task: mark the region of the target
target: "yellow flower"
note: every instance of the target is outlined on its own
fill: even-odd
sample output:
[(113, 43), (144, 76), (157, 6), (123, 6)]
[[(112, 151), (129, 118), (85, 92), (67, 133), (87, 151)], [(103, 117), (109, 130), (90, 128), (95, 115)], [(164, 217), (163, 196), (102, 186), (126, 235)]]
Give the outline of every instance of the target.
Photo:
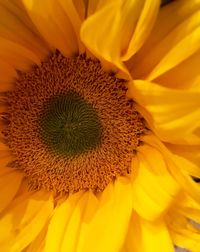
[(122, 252), (167, 252), (174, 251), (174, 244), (195, 252), (200, 251), (200, 231), (196, 223), (200, 223), (200, 185), (194, 181), (200, 178), (200, 150), (200, 73), (199, 69), (200, 51), (200, 0), (179, 0), (160, 8), (159, 0), (0, 0), (0, 111), (1, 115), (0, 162), (0, 247), (3, 252), (35, 251), (56, 252), (68, 251), (79, 252)]

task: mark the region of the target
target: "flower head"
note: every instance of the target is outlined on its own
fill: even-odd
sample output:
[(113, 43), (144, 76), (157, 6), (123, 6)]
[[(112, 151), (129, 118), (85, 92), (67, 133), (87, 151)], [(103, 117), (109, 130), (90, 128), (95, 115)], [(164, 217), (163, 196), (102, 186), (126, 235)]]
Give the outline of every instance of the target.
[(200, 251), (200, 230), (196, 223), (200, 223), (200, 189), (197, 181), (200, 177), (199, 162), (200, 130), (200, 83), (198, 66), (200, 41), (199, 22), (200, 1), (176, 1), (160, 8), (160, 0), (144, 0), (140, 1), (124, 0), (107, 1), (47, 0), (0, 0), (0, 72), (0, 125), (1, 129), (0, 148), (0, 185), (1, 189), (0, 204), (0, 248), (6, 252), (35, 251), (56, 252), (69, 251), (80, 252), (99, 251), (167, 252), (174, 251), (174, 245), (194, 251)]

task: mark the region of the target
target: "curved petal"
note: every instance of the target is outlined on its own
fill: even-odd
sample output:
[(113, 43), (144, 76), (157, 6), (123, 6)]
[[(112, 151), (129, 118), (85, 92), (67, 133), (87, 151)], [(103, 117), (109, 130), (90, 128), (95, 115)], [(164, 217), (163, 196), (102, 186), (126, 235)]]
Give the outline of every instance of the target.
[(143, 139), (143, 141), (158, 150), (163, 156), (168, 167), (168, 169), (176, 181), (189, 196), (199, 203), (200, 201), (200, 184), (196, 183), (191, 176), (188, 171), (193, 169), (193, 167), (187, 167), (188, 165), (191, 166), (190, 162), (186, 162), (183, 158), (179, 157), (178, 157), (169, 151), (166, 147), (156, 136), (150, 135), (146, 135)]
[[(118, 0), (114, 3), (112, 2), (103, 7), (93, 15), (86, 19), (81, 28), (81, 38), (86, 46), (95, 56), (101, 60), (103, 59), (113, 64), (125, 72), (128, 72), (124, 67), (120, 58), (120, 47), (121, 49), (120, 43), (118, 27), (120, 27), (120, 21), (121, 17), (120, 10), (120, 4)], [(101, 25), (103, 21), (104, 25)]]
[(196, 222), (200, 223), (200, 205), (195, 202), (190, 198), (186, 196), (180, 200), (180, 201), (175, 204), (173, 209), (169, 212), (167, 218), (167, 222), (173, 242), (178, 246), (189, 250), (190, 251), (198, 252), (199, 250), (200, 238), (200, 230), (199, 226)]
[[(173, 178), (167, 169), (167, 165), (164, 159), (160, 153), (154, 148), (145, 144), (138, 149), (138, 153), (137, 155), (139, 160), (138, 164), (139, 164), (138, 170), (136, 174), (132, 183), (133, 197), (133, 207), (138, 214), (145, 219), (152, 221), (159, 218), (164, 215), (179, 196), (180, 192), (180, 187)], [(134, 166), (133, 169), (134, 172)]]
[(38, 33), (36, 32), (27, 15), (20, 5), (16, 5), (14, 2), (6, 0), (4, 1), (0, 0), (0, 17), (1, 15), (0, 24), (0, 91), (6, 91), (12, 89), (14, 80), (17, 76), (15, 69), (25, 70), (31, 65), (35, 63), (38, 64), (45, 53), (47, 53), (47, 49), (42, 39), (40, 38)]
[(200, 74), (198, 65), (200, 60), (200, 51), (199, 51), (194, 54), (173, 68), (160, 76), (156, 79), (156, 82), (162, 84), (162, 85), (170, 88), (181, 89), (186, 89), (190, 88), (200, 90)]
[(188, 147), (187, 145), (178, 145), (166, 144), (167, 148), (173, 153), (176, 158), (178, 163), (182, 166), (182, 169), (186, 171), (189, 175), (196, 179), (200, 179), (200, 168), (199, 170), (200, 164), (200, 146), (198, 145), (192, 145)]
[(25, 47), (29, 50), (36, 54), (39, 58), (41, 58), (48, 53), (48, 48), (44, 41), (41, 37), (38, 32), (35, 28), (33, 24), (30, 20), (28, 16), (24, 7), (20, 1), (12, 0), (14, 1), (6, 0), (0, 0), (0, 17), (1, 15), (0, 24), (0, 37), (4, 38)]
[(0, 212), (6, 208), (12, 200), (16, 194), (19, 188), (22, 181), (23, 175), (21, 172), (15, 169), (6, 167), (1, 167), (0, 170), (0, 192), (1, 190), (0, 199)]
[[(56, 208), (55, 207), (54, 213), (50, 222), (47, 233), (45, 246), (44, 251), (52, 251), (56, 252), (60, 251), (61, 247), (63, 243), (63, 239), (65, 235), (65, 231), (70, 221), (71, 216), (72, 216), (74, 211), (78, 211), (79, 209), (78, 204), (81, 199), (83, 196), (83, 192), (79, 192), (71, 195), (61, 203), (60, 202)], [(55, 234), (55, 230), (57, 230), (56, 237)], [(70, 237), (71, 240), (75, 237)]]
[(200, 204), (192, 199), (192, 198), (187, 195), (184, 195), (180, 201), (177, 201), (173, 208), (170, 210), (174, 213), (176, 213), (185, 217), (189, 220), (194, 224), (196, 223), (200, 223)]
[(133, 84), (129, 86), (129, 96), (131, 97), (143, 107), (149, 113), (149, 117), (145, 118), (148, 122), (151, 128), (160, 139), (167, 142), (172, 143), (181, 143), (199, 144), (200, 138), (195, 135), (195, 131), (200, 127), (199, 113), (200, 115), (200, 92), (196, 92), (195, 90), (178, 90), (166, 88), (156, 84), (140, 80), (136, 80)]
[(44, 248), (45, 242), (47, 231), (47, 227), (48, 223), (41, 231), (37, 237), (33, 240), (26, 250), (26, 252), (44, 252)]
[(81, 21), (82, 21), (86, 18), (87, 6), (86, 7), (87, 3), (86, 5), (85, 0), (72, 0), (75, 7), (79, 16)]
[[(119, 250), (125, 236), (129, 220), (132, 207), (131, 206), (131, 196), (130, 183), (126, 181), (122, 181), (118, 180), (113, 188), (112, 184), (103, 192), (101, 197), (99, 200), (94, 196), (92, 192), (82, 192), (72, 195), (57, 207), (50, 223), (47, 235), (46, 242), (45, 251), (66, 251), (73, 252), (78, 251), (82, 252), (87, 251), (109, 251), (114, 252)], [(113, 236), (112, 240), (108, 239), (111, 232)], [(57, 230), (56, 238), (55, 235), (55, 230)]]
[[(92, 218), (95, 211), (98, 203), (96, 198), (92, 192), (81, 192), (72, 195), (57, 207), (50, 223), (48, 230), (45, 247), (44, 251), (58, 251), (82, 251), (82, 247), (84, 240), (86, 231), (88, 228), (88, 224)], [(55, 230), (59, 230), (58, 231), (55, 238)]]
[(94, 194), (91, 192), (85, 192), (83, 196), (78, 203), (71, 216), (68, 224), (65, 230), (65, 232), (62, 243), (61, 250), (61, 251), (65, 252), (66, 251), (89, 251), (83, 249), (84, 244), (86, 235), (91, 221), (96, 211), (98, 205), (98, 201)]
[[(0, 144), (0, 151), (8, 151), (9, 149), (9, 147), (3, 143), (1, 141)], [(0, 105), (0, 109), (1, 111), (1, 107)]]
[(14, 68), (14, 67), (0, 59), (0, 92), (5, 92), (11, 90), (12, 90), (13, 86), (13, 81), (17, 76), (17, 74)]
[(149, 35), (151, 31), (157, 17), (158, 12), (160, 5), (160, 0), (156, 0), (152, 1), (150, 0), (146, 0), (143, 7), (141, 14), (137, 22), (134, 33), (133, 33), (129, 44), (126, 53), (125, 53), (122, 58), (124, 62), (125, 61), (131, 58), (142, 46)]
[(190, 161), (195, 164), (199, 171), (200, 163), (200, 145), (190, 145), (188, 148), (188, 145), (180, 145), (170, 144), (166, 144), (166, 145), (170, 151), (171, 151), (175, 154), (184, 158)]
[(60, 5), (58, 1), (54, 0), (42, 0), (44, 1), (36, 0), (37, 1), (29, 0), (23, 0), (24, 5), (31, 19), (41, 34), (46, 40), (49, 44), (51, 46), (60, 50), (64, 55), (69, 56), (73, 54), (78, 52), (78, 48), (76, 36), (74, 30), (70, 21), (63, 9)]
[[(136, 1), (125, 1), (120, 0), (116, 1), (100, 1), (99, 6), (96, 3), (96, 12), (92, 15), (83, 23), (81, 31), (81, 37), (86, 46), (99, 58), (110, 62), (128, 74), (128, 73), (122, 62), (123, 58), (127, 60), (129, 58), (135, 53), (142, 44), (147, 35), (151, 29), (154, 18), (156, 15), (159, 4), (157, 0), (153, 2), (148, 0)], [(140, 29), (142, 25), (143, 29)]]
[[(76, 34), (77, 39), (79, 47), (79, 53), (84, 52), (84, 47), (81, 41), (80, 40), (80, 30), (82, 22), (81, 18), (78, 13), (76, 9), (75, 3), (71, 0), (65, 1), (67, 0), (59, 0), (59, 2), (66, 14), (68, 16), (71, 23), (73, 27)], [(78, 2), (81, 3), (81, 1)]]
[(16, 69), (22, 70), (26, 69), (35, 63), (35, 64), (39, 64), (40, 62), (40, 58), (37, 57), (33, 52), (22, 46), (16, 43), (12, 42), (7, 39), (3, 38), (0, 38), (0, 59), (4, 62), (8, 64)]
[(25, 247), (31, 243), (40, 232), (47, 221), (49, 219), (53, 209), (53, 200), (49, 193), (42, 191), (38, 191), (40, 192), (30, 193), (30, 192), (19, 197), (14, 200), (5, 213), (1, 215), (0, 224), (0, 246), (3, 251), (22, 251)]
[(98, 5), (100, 0), (90, 1), (92, 0), (85, 0), (86, 8), (86, 16), (88, 17), (96, 12)]
[[(147, 78), (150, 80), (152, 80), (163, 74), (176, 66), (194, 54), (199, 50), (200, 33), (199, 28), (200, 22), (199, 18), (200, 4), (200, 0), (194, 1), (189, 1), (183, 0), (181, 1), (175, 1), (169, 5), (163, 8), (161, 8), (155, 27), (145, 45), (129, 65), (129, 68), (132, 68), (132, 75), (136, 78)], [(176, 15), (172, 15), (172, 13), (176, 13)]]
[[(120, 251), (122, 246), (128, 229), (128, 225), (131, 215), (132, 209), (132, 205), (131, 184), (129, 179), (118, 178), (115, 183), (114, 186), (110, 184), (104, 191), (101, 196), (99, 200), (99, 205), (96, 213), (89, 223), (87, 233), (85, 237), (85, 243), (82, 251), (94, 252), (99, 252), (106, 251), (113, 252)], [(109, 237), (112, 236), (112, 238)]]
[[(164, 57), (163, 56), (157, 65), (156, 65), (146, 79), (151, 80), (156, 79), (156, 78), (182, 62), (188, 58), (192, 55), (199, 51), (200, 47), (200, 26), (195, 29), (191, 31), (191, 33), (186, 34), (184, 38), (183, 37), (181, 41), (175, 43), (174, 47), (171, 48)], [(166, 43), (170, 44), (170, 41), (166, 38), (165, 44)], [(181, 26), (180, 30), (184, 30), (183, 26), (182, 28)], [(198, 16), (199, 18), (200, 12), (200, 11), (199, 10)], [(197, 17), (195, 15), (194, 19), (196, 20)], [(174, 38), (174, 34), (172, 34), (173, 39)], [(155, 54), (155, 50), (153, 56), (154, 57), (156, 53)], [(162, 44), (160, 48), (163, 48)], [(177, 33), (177, 31), (174, 32)], [(185, 28), (185, 23), (184, 26)]]
[(174, 247), (167, 228), (165, 223), (162, 219), (153, 222), (149, 222), (145, 220), (140, 217), (135, 213), (133, 213), (131, 221), (129, 226), (129, 230), (127, 236), (125, 244), (124, 243), (124, 248), (126, 252), (133, 252), (131, 251), (138, 252), (160, 252), (162, 249), (162, 252), (174, 252)]
[(14, 161), (15, 161), (15, 159), (10, 150), (11, 149), (5, 149), (1, 151), (0, 152), (0, 166), (3, 167), (7, 166)]

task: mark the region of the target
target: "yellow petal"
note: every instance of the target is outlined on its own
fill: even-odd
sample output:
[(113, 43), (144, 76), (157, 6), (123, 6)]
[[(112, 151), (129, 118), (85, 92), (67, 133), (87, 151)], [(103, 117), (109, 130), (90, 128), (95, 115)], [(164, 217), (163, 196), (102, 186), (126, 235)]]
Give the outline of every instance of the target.
[[(173, 176), (176, 180), (188, 194), (189, 195), (198, 202), (200, 202), (200, 185), (194, 181), (190, 174), (186, 171), (185, 171), (186, 169), (182, 167), (179, 161), (181, 161), (180, 160), (173, 156), (173, 159), (169, 161), (169, 168)], [(186, 164), (188, 163), (183, 163)]]
[(86, 14), (87, 10), (86, 4), (84, 0), (73, 0), (73, 3), (77, 11), (77, 13), (78, 13), (81, 20), (82, 21), (86, 18)]
[[(200, 27), (199, 27), (195, 29), (191, 32), (192, 33), (187, 34), (181, 41), (174, 45), (160, 61), (154, 68), (152, 72), (148, 75), (148, 80), (152, 80), (156, 78), (182, 62), (198, 51), (200, 47), (199, 40), (200, 42)], [(166, 43), (170, 43), (168, 39), (166, 37)], [(183, 26), (179, 29), (184, 30)], [(200, 12), (200, 11), (199, 10), (198, 16), (199, 18)], [(194, 19), (196, 20), (197, 17), (195, 15)], [(174, 37), (174, 33), (172, 36)], [(161, 47), (162, 49), (162, 44)], [(155, 51), (154, 54), (155, 56)]]
[[(78, 13), (76, 9), (75, 5), (72, 0), (67, 1), (63, 0), (59, 0), (59, 2), (65, 12), (72, 24), (75, 32), (76, 34), (77, 39), (79, 46), (79, 53), (84, 52), (84, 47), (81, 41), (80, 40), (80, 32), (81, 24), (82, 22)], [(78, 2), (81, 3), (81, 1)]]
[(49, 44), (51, 46), (60, 50), (64, 55), (68, 56), (73, 54), (77, 52), (78, 50), (77, 42), (75, 33), (69, 19), (60, 5), (58, 1), (54, 0), (46, 0), (42, 1), (38, 0), (35, 1), (31, 0), (22, 0), (28, 12), (31, 19), (41, 34), (46, 40)]
[(166, 164), (167, 163), (169, 171), (177, 182), (182, 187), (185, 192), (198, 202), (200, 202), (200, 185), (193, 180), (185, 167), (189, 163), (185, 162), (184, 161), (184, 165), (182, 165), (184, 160), (180, 163), (180, 159), (175, 156), (177, 155), (173, 155), (166, 147), (156, 136), (150, 135), (146, 135), (143, 139), (144, 142), (147, 143), (155, 148), (162, 154), (165, 159)]
[[(172, 177), (167, 169), (167, 165), (164, 159), (160, 153), (156, 149), (146, 145), (145, 145), (138, 149), (138, 153), (139, 165), (137, 174), (134, 179), (132, 183), (133, 193), (133, 207), (139, 215), (148, 220), (154, 220), (165, 214), (166, 212), (178, 197), (180, 192), (180, 187)], [(134, 166), (133, 169), (134, 172)]]
[(0, 144), (0, 151), (2, 151), (2, 150), (4, 151), (7, 150), (5, 151), (9, 150), (9, 147), (3, 143), (1, 141)]
[[(199, 0), (195, 1), (189, 1), (184, 0), (180, 1), (177, 1), (160, 10), (158, 18), (153, 31), (152, 32), (144, 46), (138, 54), (131, 64), (132, 70), (132, 74), (137, 78), (146, 78), (148, 75), (150, 80), (154, 79), (189, 57), (190, 57), (192, 53), (197, 52), (199, 45), (198, 41), (200, 36), (198, 27), (200, 22), (199, 18), (200, 2)], [(177, 13), (177, 15), (173, 15), (170, 13)], [(185, 49), (182, 52), (181, 49)], [(170, 19), (168, 18), (170, 15)]]
[[(158, 0), (150, 1), (152, 0), (146, 0), (143, 7), (141, 14), (137, 22), (134, 33), (133, 33), (129, 44), (126, 52), (123, 56), (123, 61), (127, 60), (133, 56), (141, 47), (149, 35), (151, 31), (157, 16), (158, 11), (160, 6), (160, 1)], [(136, 3), (136, 1), (132, 1), (132, 2)], [(129, 6), (130, 10), (132, 12), (131, 8)]]
[(44, 250), (45, 240), (47, 232), (47, 227), (48, 223), (42, 230), (39, 234), (35, 239), (35, 240), (32, 241), (30, 245), (26, 250), (26, 252), (43, 252)]
[[(109, 3), (102, 8), (93, 15), (86, 19), (81, 28), (81, 38), (86, 46), (97, 58), (102, 59), (102, 58), (107, 61), (112, 63), (116, 66), (121, 69), (125, 72), (127, 72), (122, 63), (120, 56), (120, 43), (118, 27), (120, 27), (120, 6), (119, 1)], [(101, 24), (104, 23), (104, 25)]]
[(190, 251), (195, 252), (199, 252), (200, 236), (200, 232), (199, 228), (195, 227), (195, 225), (188, 219), (183, 216), (179, 213), (174, 213), (174, 212), (169, 214), (168, 219), (168, 226), (173, 242), (178, 246), (189, 250)]
[(0, 92), (4, 92), (12, 89), (13, 87), (13, 81), (17, 76), (17, 74), (13, 66), (5, 62), (1, 59), (0, 60)]
[(10, 251), (12, 252), (21, 251), (28, 245), (32, 242), (42, 229), (45, 224), (49, 218), (52, 212), (53, 208), (53, 200), (47, 192), (40, 191), (35, 193), (28, 193), (21, 196), (15, 199), (1, 218), (0, 221), (0, 246), (2, 251)]
[(15, 159), (10, 150), (3, 150), (1, 151), (0, 152), (0, 166), (3, 167), (9, 165), (9, 163), (13, 162), (14, 160), (15, 162)]
[(1, 167), (0, 170), (0, 192), (1, 190), (0, 199), (0, 212), (5, 209), (12, 200), (16, 194), (19, 188), (22, 181), (23, 175), (21, 172), (16, 170), (16, 169), (4, 167)]
[(134, 213), (132, 216), (131, 223), (130, 221), (129, 229), (124, 247), (126, 252), (133, 252), (131, 251), (138, 252), (174, 252), (174, 248), (165, 223), (163, 220), (158, 220), (154, 222), (149, 222), (141, 218), (136, 214)]
[(166, 146), (175, 154), (176, 154), (188, 160), (189, 160), (197, 166), (199, 167), (200, 165), (200, 145), (190, 145), (188, 149), (188, 145), (183, 145), (167, 144)]
[[(176, 163), (177, 163), (182, 167), (182, 171), (183, 170), (191, 176), (198, 178), (200, 178), (200, 174), (199, 163), (200, 160), (197, 160), (197, 163), (191, 162), (194, 160), (190, 160), (186, 157), (183, 157), (181, 152), (179, 152), (178, 155), (174, 153), (173, 157), (176, 159)], [(187, 146), (188, 149), (190, 149), (190, 151), (192, 151), (192, 147), (191, 150), (190, 147)], [(200, 149), (198, 145), (198, 154), (196, 155), (199, 155), (199, 149)], [(197, 157), (198, 159), (198, 156)]]
[[(65, 234), (65, 230), (67, 227), (74, 210), (76, 209), (78, 203), (83, 195), (83, 191), (78, 193), (72, 194), (72, 195), (67, 198), (69, 199), (64, 200), (64, 202), (60, 204), (55, 208), (53, 217), (52, 218), (49, 225), (46, 240), (45, 247), (44, 251), (49, 252), (49, 251), (53, 251), (55, 252), (60, 251), (61, 245), (62, 247), (63, 238)], [(74, 237), (70, 237), (71, 240)], [(56, 236), (55, 233), (55, 229), (56, 231)]]
[[(150, 31), (153, 21), (155, 18), (159, 4), (157, 0), (153, 2), (148, 0), (136, 1), (124, 1), (101, 1), (97, 4), (95, 3), (93, 8), (89, 5), (89, 11), (96, 8), (96, 12), (92, 15), (83, 23), (81, 31), (81, 37), (86, 46), (90, 49), (92, 53), (98, 57), (110, 62), (128, 74), (128, 73), (122, 62), (122, 55), (126, 60), (134, 53), (135, 53), (142, 44), (145, 38)], [(140, 29), (142, 25), (143, 29)]]
[(71, 216), (68, 224), (65, 230), (65, 231), (62, 244), (61, 249), (62, 252), (69, 251), (88, 251), (83, 249), (84, 244), (85, 240), (85, 237), (89, 228), (90, 222), (92, 220), (97, 208), (98, 203), (97, 199), (92, 192), (86, 192), (80, 200), (74, 210)]
[(133, 84), (130, 84), (129, 89), (129, 95), (145, 109), (149, 114), (151, 118), (150, 122), (148, 117), (146, 118), (152, 130), (159, 136), (161, 140), (171, 143), (191, 143), (198, 144), (199, 140), (198, 136), (195, 136), (195, 130), (200, 127), (199, 113), (200, 115), (200, 92), (196, 92), (195, 90), (178, 90), (166, 88), (156, 84), (140, 80), (136, 80)]
[(0, 0), (0, 17), (1, 15), (0, 24), (0, 37), (2, 37), (19, 44), (25, 47), (36, 54), (39, 58), (41, 58), (48, 53), (48, 48), (30, 20), (28, 16), (24, 7), (20, 1), (12, 0), (14, 1), (6, 0)]
[(86, 1), (86, 9), (87, 13), (86, 11), (86, 16), (88, 17), (96, 12), (98, 5), (100, 1), (101, 0), (96, 0), (94, 1)]
[(184, 197), (182, 197), (180, 201), (177, 201), (173, 208), (172, 207), (171, 212), (175, 213), (176, 214), (181, 216), (181, 215), (187, 218), (187, 219), (197, 223), (200, 223), (200, 204), (192, 199), (192, 198), (187, 195), (184, 195)]
[(126, 234), (128, 228), (128, 224), (131, 216), (132, 208), (132, 199), (130, 181), (127, 179), (118, 178), (114, 185), (110, 185), (105, 189), (100, 198), (99, 206), (95, 215), (88, 224), (88, 231), (85, 237), (85, 243), (82, 251), (93, 252), (100, 252), (104, 251), (115, 252), (120, 250), (123, 244)]
[(187, 59), (182, 62), (175, 67), (160, 76), (156, 79), (156, 82), (161, 84), (167, 87), (174, 88), (178, 88), (183, 89), (187, 88), (200, 89), (200, 74), (198, 66), (200, 58), (200, 53), (198, 50), (198, 52), (194, 54)]
[(0, 38), (0, 57), (2, 61), (17, 69), (22, 70), (26, 69), (25, 70), (33, 64), (38, 64), (40, 63), (40, 59), (32, 52), (24, 47), (20, 45), (10, 41), (4, 38)]
[[(13, 88), (13, 84), (10, 80), (7, 82), (3, 81), (2, 83), (0, 79), (0, 92), (2, 92), (11, 91)], [(4, 69), (1, 69), (0, 68), (0, 73), (1, 75), (1, 70), (4, 72), (5, 73), (3, 70)], [(12, 77), (9, 78), (12, 79)], [(1, 62), (0, 64), (1, 66)]]

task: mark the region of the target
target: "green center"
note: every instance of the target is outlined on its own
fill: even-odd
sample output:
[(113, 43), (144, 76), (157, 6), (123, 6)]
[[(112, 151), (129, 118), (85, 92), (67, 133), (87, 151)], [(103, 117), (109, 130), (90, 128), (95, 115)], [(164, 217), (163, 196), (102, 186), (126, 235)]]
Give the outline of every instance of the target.
[(95, 110), (92, 105), (87, 102), (77, 93), (73, 91), (71, 91), (65, 95), (56, 96), (48, 100), (45, 105), (43, 113), (40, 119), (40, 123), (41, 133), (43, 140), (51, 150), (59, 154), (69, 157), (73, 157), (84, 153), (88, 151), (96, 148), (101, 142), (102, 130), (102, 126), (100, 121)]

